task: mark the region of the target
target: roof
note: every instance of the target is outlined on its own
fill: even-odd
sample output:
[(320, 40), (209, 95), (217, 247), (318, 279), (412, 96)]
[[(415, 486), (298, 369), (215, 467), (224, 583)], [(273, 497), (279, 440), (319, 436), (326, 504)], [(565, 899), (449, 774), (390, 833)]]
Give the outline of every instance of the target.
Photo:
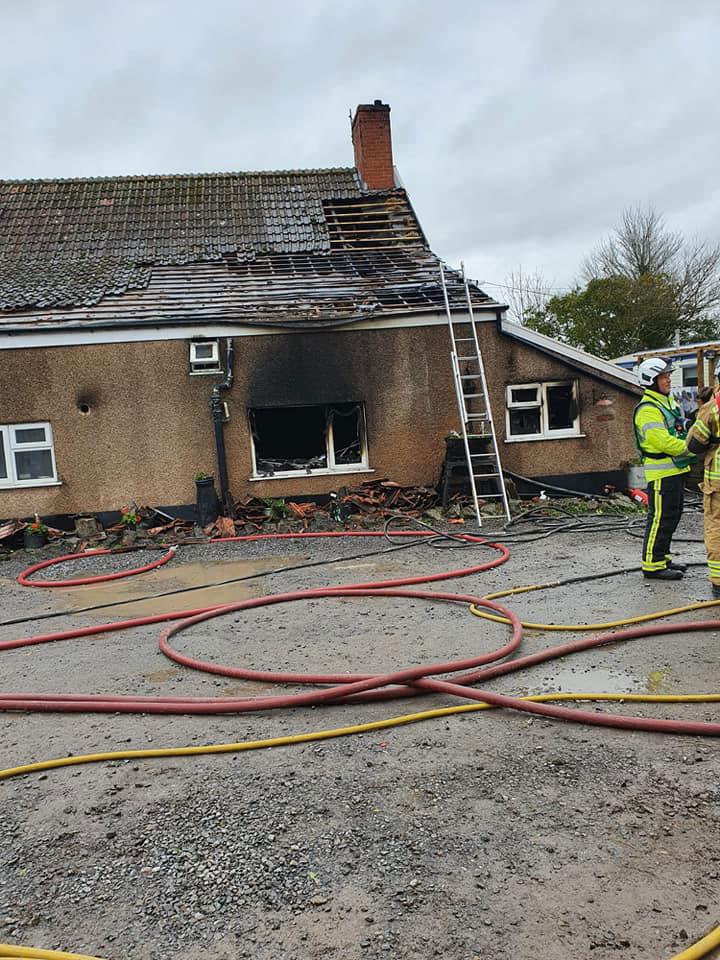
[(605, 381), (610, 381), (624, 389), (636, 394), (643, 393), (635, 377), (624, 369), (611, 362), (595, 356), (570, 345), (503, 318), (500, 324), (500, 329), (502, 333), (560, 360), (573, 367)]
[(0, 309), (10, 310), (33, 306), (66, 306), (94, 303), (108, 294), (141, 287), (148, 282), (151, 266), (216, 261), (228, 252), (250, 260), (257, 253), (286, 253), (330, 250), (330, 240), (322, 200), (360, 198), (363, 194), (355, 168), (337, 169), (54, 180), (0, 181)]
[[(439, 259), (424, 247), (377, 250), (334, 250), (324, 254), (257, 255), (252, 261), (228, 254), (218, 262), (153, 267), (146, 287), (107, 296), (91, 306), (22, 311), (0, 317), (0, 327), (4, 330), (120, 326), (195, 325), (202, 323), (241, 323), (250, 325), (291, 327), (335, 325), (395, 314), (444, 312)], [(465, 309), (465, 292), (458, 272), (445, 270), (450, 305)], [(496, 309), (499, 305), (475, 287), (471, 292), (475, 309)]]
[[(0, 324), (5, 329), (18, 326), (166, 323), (239, 321), (284, 325), (336, 323), (382, 314), (443, 308), (438, 259), (432, 254), (404, 189), (369, 191), (363, 187), (355, 167), (335, 169), (52, 180), (0, 181)], [(451, 305), (464, 302), (458, 278), (451, 279)], [(494, 300), (475, 288), (473, 295), (476, 306), (496, 305)]]
[(690, 344), (680, 344), (665, 348), (650, 349), (613, 358), (612, 363), (617, 364), (635, 364), (641, 359), (658, 356), (673, 359), (691, 358), (695, 360), (698, 352), (702, 350), (704, 352), (709, 351), (720, 352), (720, 344), (717, 340), (698, 342)]

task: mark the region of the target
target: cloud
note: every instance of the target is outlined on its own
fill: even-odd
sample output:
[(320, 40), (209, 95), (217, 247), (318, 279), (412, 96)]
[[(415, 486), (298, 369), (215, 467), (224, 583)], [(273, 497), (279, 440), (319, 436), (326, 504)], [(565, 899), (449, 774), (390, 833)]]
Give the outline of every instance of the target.
[(99, 4), (94, 0), (28, 0), (4, 7), (4, 53), (0, 66), (0, 120), (4, 134), (0, 178), (104, 175), (352, 165), (348, 110), (379, 97), (391, 104), (395, 159), (434, 250), (454, 261), (464, 256), (478, 278), (501, 281), (520, 263), (569, 284), (586, 252), (617, 223), (624, 206), (645, 202), (664, 212), (671, 227), (716, 240), (720, 209), (716, 170), (716, 112), (718, 20), (714, 2), (691, 0), (681, 8), (669, 0), (580, 4), (566, 0), (485, 0), (473, 5), (451, 0), (443, 5), (423, 0), (390, 4), (374, 0), (311, 0), (302, 4), (273, 0), (255, 4), (216, 0), (125, 0), (120, 4)]

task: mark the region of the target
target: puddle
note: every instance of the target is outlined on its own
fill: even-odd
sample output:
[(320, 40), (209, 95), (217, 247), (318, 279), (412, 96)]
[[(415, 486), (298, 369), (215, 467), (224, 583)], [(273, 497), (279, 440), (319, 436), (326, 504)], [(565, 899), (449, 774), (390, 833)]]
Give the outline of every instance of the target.
[[(230, 603), (265, 595), (269, 591), (262, 579), (226, 584), (153, 599), (152, 594), (189, 587), (195, 587), (223, 580), (246, 576), (293, 563), (291, 557), (277, 556), (264, 559), (224, 561), (201, 561), (194, 563), (173, 564), (172, 560), (164, 567), (133, 577), (101, 584), (63, 590), (62, 595), (67, 601), (70, 609), (129, 600), (138, 601), (118, 609), (120, 615), (127, 618)], [(106, 620), (111, 610), (97, 610), (92, 615)]]
[(153, 683), (159, 683), (166, 682), (176, 677), (180, 671), (176, 668), (169, 668), (158, 671), (144, 674), (143, 677), (146, 681)]
[(666, 691), (670, 688), (670, 682), (672, 675), (672, 671), (669, 667), (649, 672), (645, 685), (647, 690), (652, 693), (660, 693)]
[(252, 682), (248, 681), (241, 684), (237, 684), (224, 687), (221, 692), (223, 697), (232, 697), (230, 698), (244, 697), (248, 692), (255, 691), (261, 691), (276, 690), (276, 684)]
[(613, 694), (636, 693), (648, 689), (645, 679), (619, 671), (599, 667), (586, 670), (578, 670), (557, 663), (552, 675), (544, 678), (542, 682), (528, 689), (528, 694), (534, 695), (558, 692), (567, 693), (609, 693)]

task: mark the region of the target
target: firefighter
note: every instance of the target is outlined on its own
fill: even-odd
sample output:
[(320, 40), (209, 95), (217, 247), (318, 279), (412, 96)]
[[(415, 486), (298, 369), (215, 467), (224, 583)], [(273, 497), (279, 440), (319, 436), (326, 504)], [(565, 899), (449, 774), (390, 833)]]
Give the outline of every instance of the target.
[(640, 403), (635, 409), (633, 421), (636, 445), (641, 456), (646, 479), (648, 500), (648, 516), (643, 544), (642, 565), (643, 576), (650, 579), (681, 580), (687, 565), (672, 561), (670, 554), (671, 540), (682, 515), (685, 477), (694, 458), (689, 455), (686, 444), (685, 419), (679, 406), (671, 396), (671, 379), (672, 365), (663, 358), (648, 358), (640, 363), (637, 369), (638, 380), (645, 390)]
[(704, 505), (704, 537), (713, 598), (720, 599), (720, 359), (714, 367), (715, 388), (710, 398), (698, 411), (695, 422), (689, 433), (687, 446), (691, 453), (704, 455), (704, 476), (699, 488), (703, 491)]

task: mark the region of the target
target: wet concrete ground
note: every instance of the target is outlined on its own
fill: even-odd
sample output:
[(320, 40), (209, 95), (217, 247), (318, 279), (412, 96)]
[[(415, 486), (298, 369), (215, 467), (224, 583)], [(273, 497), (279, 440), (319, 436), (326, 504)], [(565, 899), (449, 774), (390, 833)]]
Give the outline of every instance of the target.
[[(718, 741), (599, 729), (494, 711), (461, 715), (349, 738), (235, 755), (92, 765), (0, 782), (0, 939), (120, 958), (335, 957), (470, 958), (668, 958), (720, 921)], [(177, 636), (178, 650), (226, 664), (294, 671), (382, 672), (420, 663), (466, 657), (501, 646), (508, 631), (454, 605), (385, 598), (337, 598), (266, 607), (213, 619)], [(0, 639), (322, 585), (394, 578), (469, 565), (488, 553), (424, 547), (88, 613), (79, 607), (207, 583), (313, 559), (379, 548), (379, 543), (283, 542), (186, 547), (168, 566), (137, 578), (86, 588), (54, 591), (22, 589), (13, 580), (26, 561), (0, 564), (2, 619), (50, 610), (66, 611), (57, 619), (0, 628)], [(0, 768), (71, 753), (247, 740), (360, 723), (454, 702), (441, 696), (421, 700), (216, 717), (3, 714)], [(268, 684), (199, 674), (173, 664), (157, 651), (157, 626), (1, 653), (3, 691), (134, 693), (165, 696), (237, 696), (267, 692)], [(713, 631), (643, 639), (581, 653), (493, 681), (489, 688), (512, 694), (560, 692), (720, 692), (720, 635)], [(636, 574), (510, 598), (507, 602), (522, 618), (542, 622), (600, 622), (708, 599), (706, 574), (698, 566), (679, 583), (646, 582)], [(465, 579), (436, 584), (430, 589), (477, 594), (635, 564), (641, 544), (623, 533), (599, 533), (588, 539), (566, 534), (513, 548), (508, 564)], [(627, 703), (597, 705), (603, 712), (718, 720), (717, 704), (665, 705)], [(138, 554), (76, 562), (71, 575), (137, 565)], [(521, 654), (568, 641), (580, 634), (527, 631)], [(677, 544), (680, 558), (703, 560), (701, 543)], [(700, 517), (688, 515), (680, 534), (700, 537)], [(211, 854), (220, 824), (231, 828), (218, 853)], [(717, 606), (685, 618), (718, 619)], [(173, 851), (193, 848), (192, 865)]]

